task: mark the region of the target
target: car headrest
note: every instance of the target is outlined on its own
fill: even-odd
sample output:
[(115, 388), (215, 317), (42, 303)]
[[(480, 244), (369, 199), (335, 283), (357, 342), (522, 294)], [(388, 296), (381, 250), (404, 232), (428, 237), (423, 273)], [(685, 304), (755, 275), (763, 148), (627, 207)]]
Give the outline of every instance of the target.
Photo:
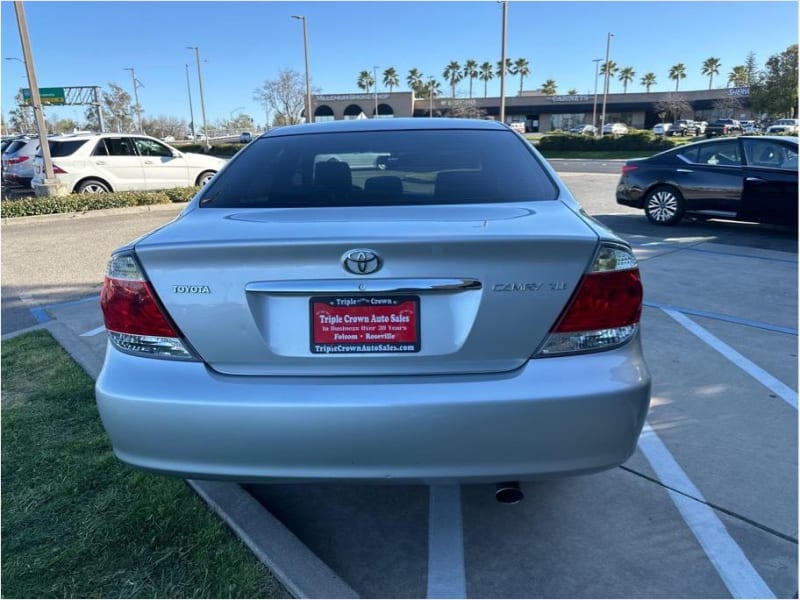
[(315, 184), (325, 186), (338, 190), (349, 190), (352, 185), (352, 176), (350, 168), (346, 162), (338, 161), (327, 161), (318, 163), (315, 168)]

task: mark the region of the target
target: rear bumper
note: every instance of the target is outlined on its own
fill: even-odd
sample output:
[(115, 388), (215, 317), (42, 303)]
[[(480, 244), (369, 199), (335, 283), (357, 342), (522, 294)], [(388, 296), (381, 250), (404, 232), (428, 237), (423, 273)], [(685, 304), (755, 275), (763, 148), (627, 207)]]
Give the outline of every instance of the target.
[(570, 357), (533, 360), (513, 372), (490, 375), (395, 377), (239, 377), (218, 375), (202, 364), (133, 357), (110, 347), (96, 387), (98, 408), (118, 458), (143, 469), (184, 477), (233, 480), (245, 482), (352, 481), (491, 481), (529, 479), (597, 471), (620, 465), (633, 453), (649, 405), (650, 381), (638, 338), (614, 351)]

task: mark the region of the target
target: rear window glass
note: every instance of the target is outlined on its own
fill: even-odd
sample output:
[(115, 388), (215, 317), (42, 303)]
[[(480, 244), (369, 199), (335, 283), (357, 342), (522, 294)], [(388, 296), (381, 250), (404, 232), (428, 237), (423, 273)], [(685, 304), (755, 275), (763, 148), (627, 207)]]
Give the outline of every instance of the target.
[(87, 140), (78, 140), (62, 141), (50, 140), (48, 144), (49, 146), (51, 157), (62, 157), (71, 155), (87, 142)]
[(26, 140), (14, 140), (6, 149), (4, 153), (11, 154), (19, 150), (19, 149), (26, 144)]
[(511, 131), (463, 130), (404, 130), (294, 135), (258, 139), (244, 150), (204, 189), (199, 205), (207, 207), (288, 207), (405, 204), (451, 204), (551, 200), (557, 198), (557, 189), (526, 143)]

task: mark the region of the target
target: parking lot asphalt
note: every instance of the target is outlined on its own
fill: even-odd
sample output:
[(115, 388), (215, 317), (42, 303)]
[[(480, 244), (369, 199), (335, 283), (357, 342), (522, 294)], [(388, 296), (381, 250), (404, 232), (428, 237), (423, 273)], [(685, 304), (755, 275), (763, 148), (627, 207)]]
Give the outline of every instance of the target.
[[(797, 235), (777, 228), (738, 223), (689, 221), (669, 229), (650, 225), (640, 211), (618, 206), (612, 200), (616, 174), (560, 173), (587, 212), (629, 240), (639, 258), (645, 292), (641, 334), (654, 385), (651, 408), (637, 452), (620, 468), (594, 475), (522, 484), (526, 499), (516, 506), (495, 503), (492, 486), (435, 484), (431, 486), (297, 485), (245, 486), (292, 538), (320, 561), (289, 573), (295, 595), (383, 597), (755, 597), (797, 597), (797, 557)], [(111, 214), (3, 224), (3, 330), (6, 334), (6, 308), (50, 325), (87, 371), (96, 375), (106, 348), (97, 294), (108, 251), (172, 217), (165, 213)]]

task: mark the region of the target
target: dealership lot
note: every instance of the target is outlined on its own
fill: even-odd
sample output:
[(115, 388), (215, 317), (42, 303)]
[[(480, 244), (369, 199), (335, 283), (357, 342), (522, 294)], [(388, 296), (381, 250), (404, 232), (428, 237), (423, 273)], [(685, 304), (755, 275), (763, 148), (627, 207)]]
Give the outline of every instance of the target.
[[(636, 454), (620, 469), (582, 477), (523, 484), (527, 499), (514, 507), (494, 502), (492, 486), (390, 486), (323, 485), (255, 486), (247, 489), (362, 597), (793, 597), (797, 592), (797, 235), (780, 229), (742, 224), (690, 221), (673, 228), (650, 226), (640, 211), (617, 206), (613, 198), (615, 174), (560, 173), (587, 211), (631, 242), (641, 262), (646, 306), (642, 321), (643, 343), (653, 378), (653, 395), (647, 426)], [(97, 298), (108, 251), (178, 214), (175, 207), (155, 211), (115, 212), (72, 218), (35, 219), (3, 225), (3, 333), (49, 319), (62, 324), (87, 362), (99, 363), (106, 348)]]

